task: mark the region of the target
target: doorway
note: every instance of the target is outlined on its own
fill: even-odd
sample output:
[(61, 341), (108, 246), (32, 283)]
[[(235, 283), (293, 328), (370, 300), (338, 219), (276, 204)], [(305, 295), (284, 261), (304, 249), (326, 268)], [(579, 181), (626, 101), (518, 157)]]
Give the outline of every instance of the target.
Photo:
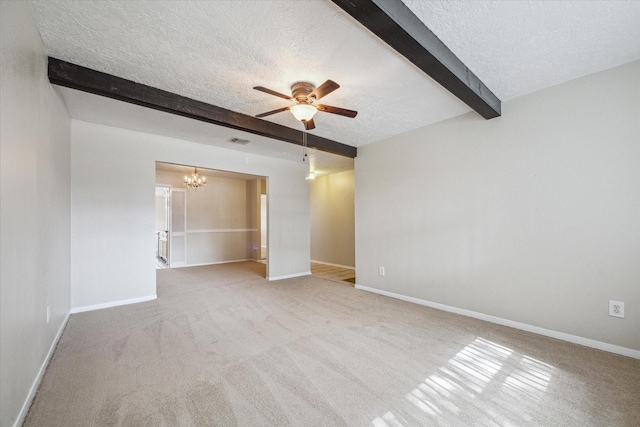
[(346, 283), (353, 285), (356, 281), (355, 264), (355, 174), (353, 168), (349, 170), (327, 174), (317, 175), (310, 183), (311, 272), (315, 276)]
[[(170, 268), (188, 267), (247, 261), (262, 262), (268, 269), (268, 177), (258, 176), (198, 167), (196, 172), (205, 182), (196, 188), (185, 187), (184, 181), (195, 173), (195, 167), (160, 162), (156, 162), (156, 187), (165, 187), (168, 191), (168, 203), (164, 204), (158, 201), (157, 211), (160, 211), (160, 205), (168, 207), (166, 233), (167, 248), (166, 263)], [(161, 255), (163, 241), (161, 237), (156, 239), (159, 243), (157, 253)], [(164, 222), (157, 226), (157, 231), (163, 231)]]

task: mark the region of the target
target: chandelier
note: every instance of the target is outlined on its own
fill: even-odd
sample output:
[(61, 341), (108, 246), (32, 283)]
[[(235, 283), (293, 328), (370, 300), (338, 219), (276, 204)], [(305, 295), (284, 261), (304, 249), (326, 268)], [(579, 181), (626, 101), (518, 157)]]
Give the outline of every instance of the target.
[(183, 183), (187, 188), (192, 188), (196, 191), (201, 187), (205, 186), (207, 184), (206, 177), (198, 175), (197, 168), (194, 168), (194, 173), (189, 176), (185, 176)]

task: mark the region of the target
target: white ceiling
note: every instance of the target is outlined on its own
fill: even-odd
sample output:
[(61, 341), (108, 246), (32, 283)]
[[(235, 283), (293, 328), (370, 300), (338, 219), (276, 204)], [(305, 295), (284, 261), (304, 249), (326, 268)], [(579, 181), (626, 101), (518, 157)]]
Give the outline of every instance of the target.
[[(302, 80), (320, 84), (329, 78), (339, 83), (341, 88), (322, 99), (322, 103), (360, 111), (354, 120), (322, 112), (316, 116), (314, 134), (358, 147), (468, 112), (468, 108), (328, 0), (298, 1), (116, 1), (28, 0), (48, 54), (67, 61), (253, 116), (286, 105), (287, 101), (251, 89), (258, 84), (287, 94), (292, 83)], [(433, 1), (403, 0), (429, 28), (503, 101), (602, 70), (640, 59), (640, 1)], [(137, 106), (122, 108), (122, 103), (67, 89), (61, 91), (72, 117), (203, 142), (295, 159), (301, 148), (285, 143), (177, 117), (170, 121), (164, 113), (139, 111)], [(285, 111), (265, 119), (299, 130), (303, 126)], [(230, 135), (253, 141), (243, 148), (225, 142)], [(332, 161), (341, 162), (340, 156), (326, 155), (327, 170), (331, 170)], [(349, 168), (343, 161), (334, 170)]]

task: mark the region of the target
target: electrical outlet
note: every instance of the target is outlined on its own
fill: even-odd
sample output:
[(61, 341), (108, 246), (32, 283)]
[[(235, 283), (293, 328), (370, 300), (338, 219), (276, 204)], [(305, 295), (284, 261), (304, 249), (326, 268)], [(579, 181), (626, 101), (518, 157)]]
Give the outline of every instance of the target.
[(47, 325), (50, 321), (50, 305), (47, 305), (46, 310), (46, 319)]
[(625, 317), (624, 312), (624, 302), (609, 300), (609, 316), (623, 318)]
[(380, 266), (379, 269), (379, 275), (381, 276), (385, 276), (385, 268), (382, 266)]
[(249, 157), (245, 157), (244, 159), (244, 163), (247, 164), (249, 164)]

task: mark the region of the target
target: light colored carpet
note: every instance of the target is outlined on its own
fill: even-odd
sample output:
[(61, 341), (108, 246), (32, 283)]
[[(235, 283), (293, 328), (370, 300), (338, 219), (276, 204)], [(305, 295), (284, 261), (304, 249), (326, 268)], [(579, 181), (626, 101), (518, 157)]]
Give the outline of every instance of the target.
[(245, 263), (157, 271), (159, 300), (73, 315), (58, 345), (24, 425), (29, 426), (413, 426), (486, 426), (638, 426), (640, 419), (640, 361), (356, 290), (343, 284), (311, 277), (272, 282), (264, 280), (264, 264)]

